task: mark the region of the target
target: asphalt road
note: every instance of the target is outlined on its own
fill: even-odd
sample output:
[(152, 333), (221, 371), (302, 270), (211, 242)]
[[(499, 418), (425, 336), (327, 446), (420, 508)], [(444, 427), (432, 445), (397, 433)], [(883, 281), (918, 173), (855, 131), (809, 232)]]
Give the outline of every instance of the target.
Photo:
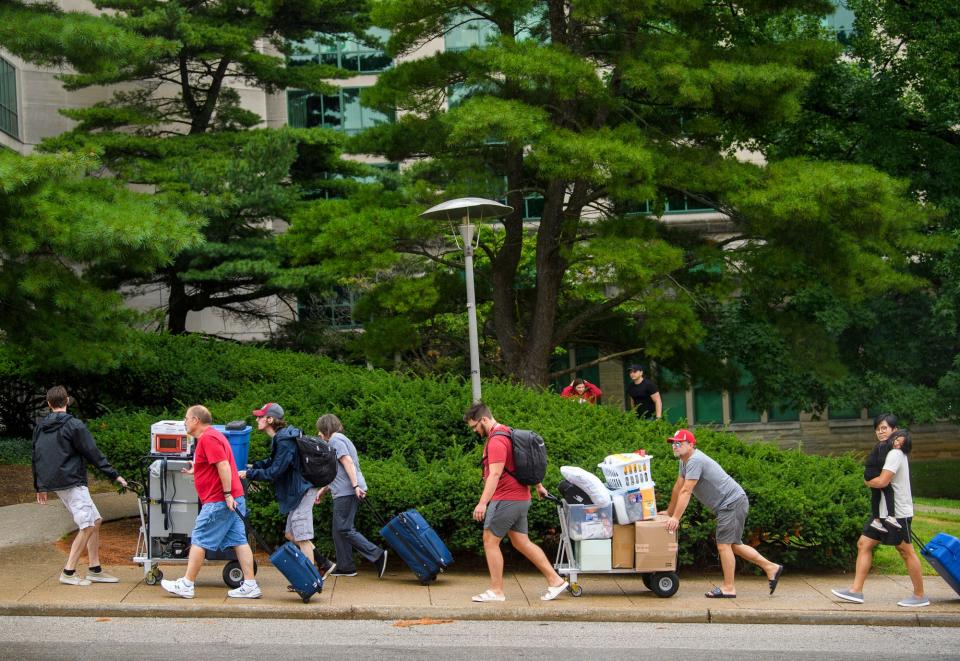
[(448, 660), (506, 658), (557, 660), (571, 659), (625, 661), (637, 659), (684, 660), (705, 658), (742, 661), (793, 660), (802, 657), (879, 661), (909, 658), (960, 659), (960, 639), (957, 628), (778, 625), (559, 623), (476, 621), (399, 626), (404, 622), (349, 620), (265, 620), (112, 618), (0, 617), (0, 658), (23, 660), (46, 659), (72, 659), (93, 661), (155, 659), (167, 661), (206, 659), (305, 659), (330, 658), (398, 661), (432, 659)]

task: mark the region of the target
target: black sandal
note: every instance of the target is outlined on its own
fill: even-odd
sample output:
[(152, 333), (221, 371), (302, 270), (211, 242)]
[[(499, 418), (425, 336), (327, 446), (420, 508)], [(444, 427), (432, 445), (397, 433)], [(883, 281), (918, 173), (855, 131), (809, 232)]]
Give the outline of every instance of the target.
[(719, 599), (723, 598), (724, 599), (735, 599), (737, 594), (731, 594), (723, 593), (720, 587), (714, 587), (713, 589), (705, 593), (704, 595), (706, 598)]

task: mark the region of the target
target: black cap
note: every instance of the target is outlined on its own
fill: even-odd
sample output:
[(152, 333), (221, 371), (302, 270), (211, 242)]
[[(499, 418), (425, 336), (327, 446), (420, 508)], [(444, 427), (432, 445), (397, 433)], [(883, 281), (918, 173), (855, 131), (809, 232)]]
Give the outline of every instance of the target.
[(628, 372), (633, 371), (644, 371), (644, 367), (639, 364), (635, 363), (630, 365), (627, 369)]

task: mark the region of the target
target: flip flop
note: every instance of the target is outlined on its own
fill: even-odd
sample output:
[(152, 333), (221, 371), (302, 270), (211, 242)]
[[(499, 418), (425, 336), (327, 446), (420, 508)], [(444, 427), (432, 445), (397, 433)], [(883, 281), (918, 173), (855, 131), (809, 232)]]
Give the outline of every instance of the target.
[(721, 588), (715, 586), (713, 589), (705, 593), (704, 596), (707, 598), (714, 598), (718, 599), (723, 598), (735, 599), (737, 594), (727, 594), (722, 592)]
[(473, 602), (501, 602), (505, 601), (505, 596), (495, 594), (489, 589), (484, 592), (473, 596), (472, 599)]
[(546, 601), (554, 600), (556, 598), (566, 590), (569, 586), (569, 582), (565, 581), (559, 586), (549, 586), (540, 598), (541, 600)]
[(768, 580), (770, 595), (772, 595), (776, 589), (780, 578), (784, 570), (784, 566), (780, 565), (775, 574), (773, 578)]

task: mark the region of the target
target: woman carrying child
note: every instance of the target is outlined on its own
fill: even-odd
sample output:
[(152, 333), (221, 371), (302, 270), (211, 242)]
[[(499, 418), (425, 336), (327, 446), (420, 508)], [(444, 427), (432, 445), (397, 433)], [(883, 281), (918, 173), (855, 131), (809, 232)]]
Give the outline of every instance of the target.
[[(911, 445), (905, 441), (901, 447), (893, 447), (888, 450), (879, 476), (865, 481), (866, 486), (875, 489), (882, 489), (889, 485), (893, 487), (895, 503), (893, 513), (898, 526), (887, 525), (889, 512), (883, 499), (879, 503), (879, 509), (865, 524), (858, 542), (855, 575), (852, 585), (847, 589), (831, 589), (832, 593), (841, 600), (856, 603), (864, 603), (863, 587), (872, 563), (874, 548), (881, 543), (895, 547), (903, 559), (913, 587), (913, 595), (898, 602), (900, 607), (923, 607), (931, 604), (925, 596), (921, 565), (912, 543), (910, 530), (913, 514), (908, 455)], [(898, 420), (893, 414), (882, 414), (873, 421), (878, 445), (887, 442), (898, 429)], [(873, 525), (877, 518), (882, 518), (886, 532), (882, 532)]]

